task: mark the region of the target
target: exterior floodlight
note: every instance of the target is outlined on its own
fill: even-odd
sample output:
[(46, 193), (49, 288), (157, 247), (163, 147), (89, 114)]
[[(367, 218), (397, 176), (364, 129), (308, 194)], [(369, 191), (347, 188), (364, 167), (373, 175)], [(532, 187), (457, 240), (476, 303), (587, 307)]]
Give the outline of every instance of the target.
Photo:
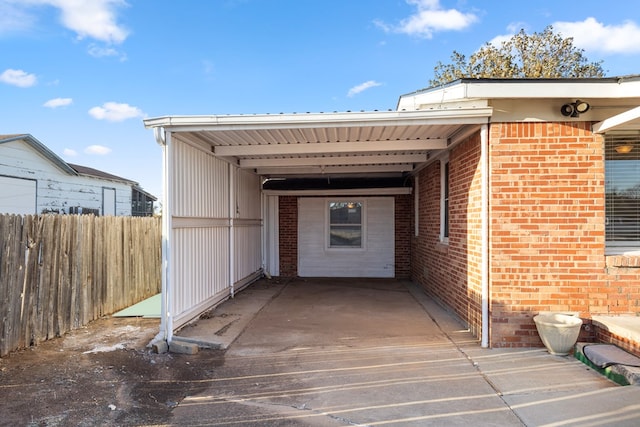
[(586, 102), (577, 100), (572, 103), (564, 104), (561, 108), (561, 115), (568, 117), (579, 117), (579, 115), (586, 112), (590, 109), (590, 105)]
[(590, 109), (590, 105), (586, 102), (578, 100), (574, 103), (575, 109), (575, 111), (579, 114), (585, 113)]

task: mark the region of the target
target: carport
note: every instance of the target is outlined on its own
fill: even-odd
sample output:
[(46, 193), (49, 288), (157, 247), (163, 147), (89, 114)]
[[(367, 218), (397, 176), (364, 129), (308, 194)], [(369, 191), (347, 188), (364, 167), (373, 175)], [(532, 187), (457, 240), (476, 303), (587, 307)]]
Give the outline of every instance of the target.
[[(279, 204), (280, 197), (295, 196), (298, 205), (296, 261), (300, 275), (315, 276), (332, 275), (362, 277), (395, 277), (394, 253), (399, 243), (382, 248), (386, 242), (395, 240), (387, 227), (398, 211), (392, 196), (415, 194), (410, 177), (474, 132), (484, 135), (483, 154), (491, 108), (468, 101), (447, 108), (407, 111), (244, 115), (172, 116), (145, 119), (145, 126), (152, 129), (163, 150), (163, 265), (161, 338), (170, 342), (173, 332), (263, 275), (281, 276), (281, 250), (287, 246), (280, 237), (288, 225), (286, 214)], [(414, 203), (416, 211), (402, 214), (416, 221), (420, 214), (418, 203)]]

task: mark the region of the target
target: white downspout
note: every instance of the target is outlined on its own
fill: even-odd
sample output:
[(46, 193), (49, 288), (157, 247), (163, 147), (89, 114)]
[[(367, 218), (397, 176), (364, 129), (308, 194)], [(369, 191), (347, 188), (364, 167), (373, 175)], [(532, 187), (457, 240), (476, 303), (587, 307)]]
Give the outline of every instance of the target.
[(157, 142), (163, 149), (162, 157), (163, 167), (162, 189), (163, 193), (162, 198), (163, 203), (162, 208), (162, 251), (161, 262), (162, 276), (161, 299), (161, 317), (160, 330), (156, 339), (166, 340), (169, 344), (173, 334), (173, 323), (171, 313), (171, 282), (170, 278), (171, 270), (170, 260), (171, 242), (171, 218), (172, 214), (171, 199), (171, 188), (172, 176), (171, 133), (166, 133), (164, 129), (155, 127), (154, 130), (154, 135)]
[(490, 172), (489, 163), (488, 130), (488, 124), (483, 124), (480, 131), (482, 183), (481, 186), (481, 281), (481, 302), (482, 314), (481, 347), (485, 348), (489, 348), (489, 302), (490, 298), (489, 291), (489, 196), (489, 176)]

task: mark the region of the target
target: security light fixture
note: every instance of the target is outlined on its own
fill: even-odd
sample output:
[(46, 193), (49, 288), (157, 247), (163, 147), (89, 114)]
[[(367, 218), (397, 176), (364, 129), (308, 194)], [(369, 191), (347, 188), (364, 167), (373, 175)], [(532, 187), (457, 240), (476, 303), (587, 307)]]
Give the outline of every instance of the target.
[(564, 104), (561, 108), (561, 112), (563, 116), (572, 117), (579, 117), (579, 115), (586, 112), (590, 109), (590, 105), (586, 102), (578, 100), (574, 101), (576, 102)]

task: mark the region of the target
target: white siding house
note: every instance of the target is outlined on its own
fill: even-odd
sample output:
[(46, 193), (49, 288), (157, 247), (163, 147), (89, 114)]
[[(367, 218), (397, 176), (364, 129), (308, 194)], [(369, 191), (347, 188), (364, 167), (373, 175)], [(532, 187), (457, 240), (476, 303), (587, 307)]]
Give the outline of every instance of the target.
[(30, 134), (0, 135), (0, 213), (25, 214), (59, 213), (68, 214), (93, 213), (99, 215), (108, 215), (127, 216), (132, 215), (132, 195), (139, 191), (152, 200), (156, 199), (138, 187), (137, 182), (105, 173), (95, 169), (66, 163)]

